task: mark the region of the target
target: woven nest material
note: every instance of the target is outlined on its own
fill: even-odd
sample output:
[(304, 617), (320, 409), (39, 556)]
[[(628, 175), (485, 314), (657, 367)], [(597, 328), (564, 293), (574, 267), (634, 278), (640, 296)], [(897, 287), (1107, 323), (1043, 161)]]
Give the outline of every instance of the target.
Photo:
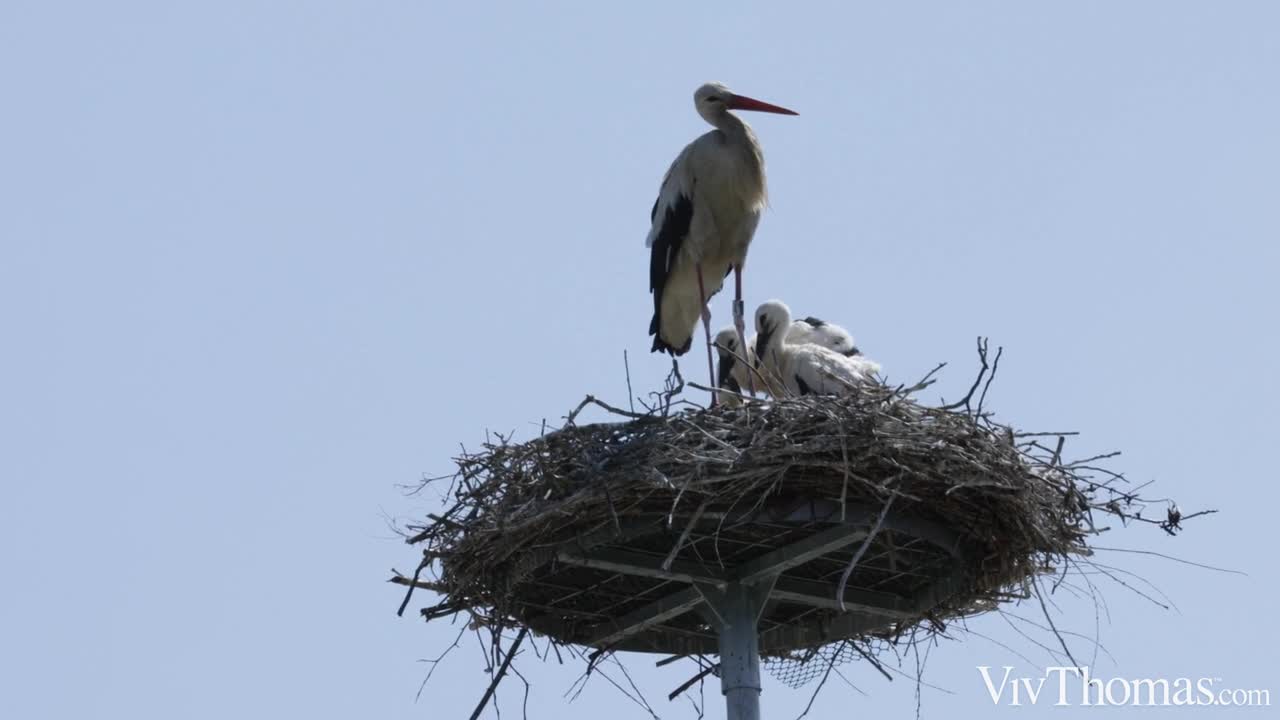
[[(1090, 574), (1115, 575), (1091, 559), (1090, 537), (1110, 529), (1107, 520), (1152, 525), (1173, 536), (1187, 519), (1217, 512), (1206, 509), (1183, 516), (1171, 500), (1147, 501), (1105, 462), (1118, 452), (1069, 461), (1063, 452), (1068, 433), (1021, 432), (997, 422), (983, 406), (1001, 354), (988, 366), (987, 343), (979, 338), (980, 373), (961, 402), (934, 408), (917, 400), (941, 365), (912, 387), (868, 384), (849, 397), (815, 397), (704, 410), (678, 397), (686, 386), (676, 367), (646, 413), (626, 412), (587, 395), (560, 428), (520, 444), (500, 435), (455, 459), (456, 473), (426, 480), (420, 490), (446, 479), (445, 510), (405, 529), (406, 541), (422, 549), (422, 559), (411, 576), (396, 572), (390, 581), (408, 587), (399, 609), (402, 615), (419, 587), (442, 596), (420, 612), (426, 621), (464, 615), (481, 640), (492, 679), (475, 712), (483, 710), (529, 632), (548, 637), (558, 659), (562, 650), (587, 662), (577, 692), (603, 656), (623, 650), (671, 653), (659, 665), (683, 660), (696, 666), (696, 673), (667, 696), (674, 700), (715, 671), (725, 598), (757, 598), (759, 650), (766, 670), (792, 688), (828, 676), (834, 665), (864, 659), (885, 677), (904, 649), (947, 631), (952, 620), (1034, 598), (1045, 617), (1044, 629), (1074, 664), (1068, 641), (1056, 628), (1045, 596), (1076, 575), (1096, 594)], [(578, 425), (577, 416), (590, 404), (624, 420)], [(1049, 645), (1028, 638), (1056, 658)]]
[[(521, 444), (499, 438), (457, 458), (450, 510), (411, 530), (410, 542), (424, 545), (424, 559), (414, 578), (396, 577), (403, 584), (443, 593), (443, 602), (422, 612), (429, 619), (465, 610), (480, 624), (501, 627), (526, 626), (566, 644), (683, 653), (714, 652), (714, 636), (696, 613), (670, 619), (624, 641), (601, 631), (678, 585), (660, 573), (641, 578), (587, 562), (565, 563), (566, 553), (625, 552), (678, 575), (682, 566), (727, 569), (813, 535), (837, 521), (875, 525), (867, 540), (788, 571), (788, 580), (858, 591), (901, 600), (896, 612), (830, 630), (841, 609), (772, 603), (761, 622), (762, 652), (776, 656), (846, 638), (891, 637), (923, 622), (940, 629), (951, 619), (987, 610), (1009, 597), (1024, 597), (1035, 574), (1053, 571), (1073, 556), (1086, 555), (1095, 511), (1131, 518), (1133, 497), (1111, 489), (1122, 476), (1084, 464), (1067, 464), (1056, 449), (995, 422), (966, 398), (962, 405), (927, 407), (912, 398), (928, 381), (907, 389), (872, 385), (849, 397), (817, 397), (677, 413), (657, 412), (618, 423), (574, 424)], [(1177, 517), (1158, 524), (1173, 533)], [(417, 579), (429, 567), (438, 579)]]

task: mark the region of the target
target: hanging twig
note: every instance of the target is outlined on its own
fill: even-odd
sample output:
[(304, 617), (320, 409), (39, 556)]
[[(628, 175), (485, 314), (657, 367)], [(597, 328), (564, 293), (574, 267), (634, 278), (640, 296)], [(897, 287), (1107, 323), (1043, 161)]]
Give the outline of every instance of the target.
[(845, 640), (840, 642), (840, 648), (837, 648), (828, 661), (827, 667), (818, 685), (810, 696), (809, 700), (801, 714), (795, 720), (801, 720), (808, 715), (817, 696), (820, 692), (825, 684), (833, 668), (840, 649), (850, 641)]
[(892, 682), (893, 678), (877, 660), (873, 656), (869, 654), (860, 647), (857, 642), (850, 642), (849, 645), (865, 659), (888, 680)]
[(714, 665), (706, 667), (672, 691), (668, 696), (669, 701), (672, 701), (691, 687), (702, 680), (708, 675), (715, 671), (718, 665)]
[(509, 648), (503, 661), (477, 706), (471, 715), (469, 720), (477, 720), (493, 695), (499, 683), (505, 674), (521, 643), (528, 632), (528, 628), (522, 628)]
[(1065, 640), (1062, 635), (1057, 629), (1045, 603), (1044, 594), (1038, 579), (1033, 576), (1033, 582), (1036, 586), (1037, 591), (1036, 596), (1039, 602), (1047, 622), (1060, 643), (1067, 657), (1074, 666), (1078, 666)]
[(851, 559), (841, 576), (836, 591), (836, 599), (842, 612), (846, 611), (844, 600), (844, 594), (847, 582), (854, 569), (878, 533), (897, 495), (896, 493), (892, 493), (884, 504), (881, 511), (869, 533)]
[(671, 566), (687, 540), (693, 528), (700, 519), (708, 504), (709, 500), (704, 500), (695, 511), (693, 515), (689, 520), (681, 534), (661, 565), (662, 569), (666, 571), (670, 571)]

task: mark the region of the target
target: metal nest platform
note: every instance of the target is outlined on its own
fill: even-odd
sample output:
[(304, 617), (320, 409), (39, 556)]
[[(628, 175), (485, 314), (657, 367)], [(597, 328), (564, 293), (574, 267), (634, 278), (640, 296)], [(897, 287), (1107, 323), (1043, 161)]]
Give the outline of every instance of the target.
[(733, 585), (750, 589), (758, 604), (759, 651), (773, 655), (869, 634), (892, 634), (899, 625), (918, 621), (967, 584), (968, 565), (958, 536), (936, 524), (890, 512), (880, 517), (881, 509), (816, 500), (773, 504), (770, 509), (744, 514), (705, 512), (695, 516), (632, 518), (621, 533), (608, 531), (560, 545), (549, 563), (529, 575), (513, 594), (522, 621), (532, 629), (562, 641), (596, 648), (682, 655), (717, 653), (719, 640), (716, 606)]

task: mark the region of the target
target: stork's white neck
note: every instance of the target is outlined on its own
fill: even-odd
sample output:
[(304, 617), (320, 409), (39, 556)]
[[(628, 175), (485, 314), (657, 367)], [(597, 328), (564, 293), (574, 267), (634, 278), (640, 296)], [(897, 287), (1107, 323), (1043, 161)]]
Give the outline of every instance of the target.
[(708, 119), (722, 134), (731, 153), (739, 157), (743, 165), (744, 177), (749, 177), (752, 184), (751, 201), (753, 205), (758, 204), (762, 206), (766, 201), (767, 194), (766, 181), (764, 175), (764, 158), (762, 149), (751, 127), (743, 120), (733, 113), (725, 110), (713, 118)]
[(763, 363), (767, 357), (776, 362), (776, 353), (780, 352), (791, 326), (792, 321), (788, 312), (773, 312), (768, 315), (768, 321), (773, 324), (769, 331), (757, 323), (758, 337), (765, 343), (756, 348), (758, 356)]
[(735, 142), (749, 143), (752, 138), (752, 134), (750, 128), (744, 120), (726, 109), (710, 117), (704, 118), (712, 125), (725, 134), (730, 141)]

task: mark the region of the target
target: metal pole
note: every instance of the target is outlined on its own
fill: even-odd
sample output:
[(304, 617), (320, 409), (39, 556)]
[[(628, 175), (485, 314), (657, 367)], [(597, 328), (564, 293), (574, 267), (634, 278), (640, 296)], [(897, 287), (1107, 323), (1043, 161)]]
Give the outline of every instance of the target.
[(757, 626), (759, 617), (773, 584), (774, 576), (762, 583), (751, 585), (734, 582), (728, 583), (722, 591), (707, 589), (703, 591), (710, 610), (709, 617), (718, 628), (720, 669), (722, 693), (726, 699), (727, 720), (760, 720), (759, 698), (761, 690), (758, 630)]

